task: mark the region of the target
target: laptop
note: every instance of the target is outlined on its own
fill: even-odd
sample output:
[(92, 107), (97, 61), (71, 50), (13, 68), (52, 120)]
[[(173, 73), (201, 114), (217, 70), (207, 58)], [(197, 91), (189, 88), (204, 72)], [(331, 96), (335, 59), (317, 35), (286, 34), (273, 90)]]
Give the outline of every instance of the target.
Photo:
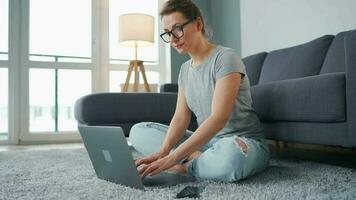
[(153, 176), (147, 176), (142, 180), (137, 169), (125, 136), (121, 127), (105, 126), (97, 126), (79, 125), (78, 128), (86, 149), (89, 155), (92, 164), (98, 178), (133, 188), (144, 190), (145, 186), (169, 186), (176, 185), (180, 183), (195, 181), (195, 178), (191, 176), (165, 172), (162, 172)]

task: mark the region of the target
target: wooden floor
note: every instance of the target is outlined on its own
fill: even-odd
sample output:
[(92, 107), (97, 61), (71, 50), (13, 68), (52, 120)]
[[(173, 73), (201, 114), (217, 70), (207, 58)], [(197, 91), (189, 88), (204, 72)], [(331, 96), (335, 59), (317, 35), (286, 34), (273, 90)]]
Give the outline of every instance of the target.
[(83, 143), (70, 143), (68, 144), (50, 144), (32, 145), (0, 145), (0, 152), (9, 151), (23, 151), (40, 150), (59, 149), (69, 149), (84, 148), (84, 147)]
[[(73, 149), (84, 148), (84, 144), (82, 143), (66, 143), (64, 144), (47, 144), (29, 145), (0, 145), (0, 152), (9, 151), (22, 151), (41, 150), (60, 149)], [(129, 141), (127, 141), (130, 148), (132, 148), (131, 142)]]

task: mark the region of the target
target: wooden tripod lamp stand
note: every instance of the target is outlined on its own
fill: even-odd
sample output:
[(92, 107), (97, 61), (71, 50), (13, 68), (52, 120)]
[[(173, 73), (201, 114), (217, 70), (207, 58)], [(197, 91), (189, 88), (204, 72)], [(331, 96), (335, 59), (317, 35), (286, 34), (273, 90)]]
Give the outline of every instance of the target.
[(134, 84), (134, 92), (138, 92), (139, 78), (138, 70), (140, 70), (142, 74), (144, 82), (145, 90), (150, 93), (150, 88), (146, 78), (144, 66), (142, 60), (137, 60), (137, 48), (140, 47), (150, 46), (154, 45), (154, 17), (146, 14), (136, 13), (131, 14), (124, 14), (119, 16), (119, 43), (124, 46), (135, 47), (135, 59), (130, 61), (127, 75), (124, 87), (122, 92), (128, 92), (129, 83), (131, 76), (133, 70), (135, 75)]

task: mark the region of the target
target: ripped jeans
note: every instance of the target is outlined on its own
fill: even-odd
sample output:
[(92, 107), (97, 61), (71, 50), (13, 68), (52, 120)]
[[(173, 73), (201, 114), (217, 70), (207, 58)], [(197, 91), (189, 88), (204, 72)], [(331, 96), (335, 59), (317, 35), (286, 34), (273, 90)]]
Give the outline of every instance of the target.
[[(217, 137), (212, 138), (208, 143), (202, 146), (199, 150), (203, 153), (198, 157), (188, 162), (188, 173), (198, 179), (203, 179), (227, 182), (234, 182), (246, 178), (264, 170), (268, 165), (270, 156), (268, 146), (264, 139), (257, 139), (234, 135), (231, 136)], [(151, 154), (160, 150), (161, 145), (163, 142), (168, 129), (168, 126), (159, 123), (151, 122), (143, 122), (134, 125), (131, 129), (129, 139), (135, 149), (146, 156)], [(185, 134), (175, 147), (175, 148), (189, 138), (194, 133), (188, 130), (187, 130)], [(242, 141), (244, 145), (240, 145)]]

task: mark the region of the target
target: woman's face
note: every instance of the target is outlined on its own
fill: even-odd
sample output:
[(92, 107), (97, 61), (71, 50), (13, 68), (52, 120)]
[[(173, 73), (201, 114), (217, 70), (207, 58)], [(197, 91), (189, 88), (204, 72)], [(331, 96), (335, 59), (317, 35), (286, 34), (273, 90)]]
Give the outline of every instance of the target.
[[(178, 39), (172, 35), (171, 36), (171, 43), (170, 41), (171, 46), (175, 48), (179, 53), (187, 53), (192, 45), (194, 45), (194, 43), (197, 33), (199, 33), (195, 27), (194, 28), (195, 22), (194, 20), (192, 23), (189, 23), (182, 28), (183, 32), (184, 32), (183, 36)], [(164, 15), (162, 18), (163, 27), (165, 32), (171, 31), (172, 29), (185, 23), (189, 20), (184, 17), (184, 15), (179, 12), (175, 12), (168, 15)]]

